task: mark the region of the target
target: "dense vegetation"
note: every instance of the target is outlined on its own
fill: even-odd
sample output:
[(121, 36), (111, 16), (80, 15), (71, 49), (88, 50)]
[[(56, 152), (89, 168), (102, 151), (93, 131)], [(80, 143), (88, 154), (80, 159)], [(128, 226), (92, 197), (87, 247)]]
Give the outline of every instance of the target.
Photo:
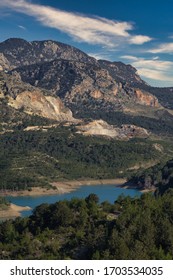
[(167, 189), (172, 188), (173, 188), (173, 160), (169, 160), (166, 164), (161, 163), (154, 166), (150, 168), (137, 173), (131, 177), (130, 181), (143, 187), (149, 189), (147, 188), (152, 188), (152, 186), (156, 186), (157, 188), (157, 192), (155, 193), (163, 194)]
[(7, 209), (9, 205), (9, 201), (4, 197), (0, 197), (0, 210), (6, 210)]
[(91, 194), (84, 200), (75, 198), (70, 201), (61, 201), (51, 205), (43, 204), (37, 207), (29, 218), (18, 218), (15, 220), (8, 220), (0, 224), (0, 258), (3, 259), (173, 259), (173, 192), (169, 191), (162, 196), (156, 198), (150, 194), (143, 195), (139, 198), (121, 197), (113, 204), (106, 202), (99, 204), (97, 195)]
[(46, 131), (30, 131), (16, 130), (12, 133), (8, 133), (1, 135), (0, 148), (0, 189), (11, 189), (15, 190), (22, 189), (27, 189), (33, 186), (49, 186), (49, 182), (56, 180), (86, 178), (113, 178), (127, 175), (130, 171), (129, 168), (139, 164), (144, 164), (159, 160), (167, 154), (167, 149), (162, 153), (154, 147), (154, 142), (147, 139), (132, 139), (128, 141), (109, 140), (106, 138), (90, 137), (86, 137), (75, 133), (75, 128), (61, 127), (49, 129)]

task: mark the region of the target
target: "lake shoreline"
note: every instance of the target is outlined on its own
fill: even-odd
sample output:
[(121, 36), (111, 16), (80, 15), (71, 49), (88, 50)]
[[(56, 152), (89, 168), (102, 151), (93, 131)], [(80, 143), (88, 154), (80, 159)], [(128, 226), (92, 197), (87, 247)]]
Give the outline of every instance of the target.
[[(27, 191), (17, 191), (13, 192), (13, 191), (0, 192), (0, 196), (17, 197), (36, 197), (49, 196), (63, 194), (67, 194), (72, 192), (75, 191), (82, 186), (86, 186), (105, 185), (112, 185), (113, 188), (115, 184), (115, 187), (125, 189), (135, 189), (140, 191), (141, 192), (148, 192), (152, 190), (143, 190), (138, 187), (138, 186), (128, 182), (127, 181), (126, 179), (118, 178), (116, 179), (112, 179), (94, 180), (90, 179), (86, 180), (78, 180), (64, 181), (54, 182), (51, 184), (53, 188), (49, 189), (38, 187), (33, 188), (31, 191), (25, 190)], [(24, 211), (31, 210), (31, 208), (27, 206), (19, 206), (11, 203), (8, 209), (4, 210), (0, 210), (0, 219), (8, 219), (17, 217), (21, 216), (21, 212)]]
[(19, 206), (15, 204), (11, 203), (10, 204), (7, 209), (1, 210), (0, 211), (0, 219), (10, 219), (14, 218), (19, 217), (21, 216), (21, 212), (23, 211), (27, 211), (31, 210), (31, 207), (27, 206)]
[(5, 196), (10, 196), (14, 197), (19, 196), (37, 196), (52, 195), (69, 193), (74, 191), (82, 186), (97, 185), (105, 185), (103, 184), (112, 185), (120, 185), (117, 187), (123, 187), (127, 181), (126, 179), (119, 178), (117, 179), (105, 179), (95, 180), (91, 179), (85, 180), (77, 180), (63, 181), (59, 181), (51, 183), (51, 184), (53, 188), (49, 188), (49, 189), (41, 187), (35, 187), (31, 189), (33, 190), (10, 191), (0, 191), (0, 196), (7, 197)]
[(71, 193), (72, 192), (83, 186), (87, 186), (94, 185), (92, 186), (99, 185), (115, 185), (120, 188), (129, 189), (136, 189), (143, 193), (150, 192), (154, 192), (156, 188), (148, 189), (143, 189), (136, 185), (127, 181), (127, 179), (119, 178), (115, 178), (117, 179), (102, 179), (96, 180), (92, 179), (84, 180), (78, 180), (62, 181), (58, 181), (51, 183), (52, 187), (52, 188), (37, 187), (33, 187), (31, 190), (9, 191), (0, 191), (0, 196), (6, 197), (7, 196), (17, 197), (18, 196), (43, 196), (61, 194)]

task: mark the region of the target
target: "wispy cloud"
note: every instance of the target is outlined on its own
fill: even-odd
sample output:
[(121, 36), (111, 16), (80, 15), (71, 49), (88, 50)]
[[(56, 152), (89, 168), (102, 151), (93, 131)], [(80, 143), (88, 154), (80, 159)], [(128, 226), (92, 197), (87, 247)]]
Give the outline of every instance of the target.
[(163, 43), (165, 44), (161, 44), (156, 48), (151, 49), (146, 52), (157, 54), (158, 53), (166, 53), (173, 54), (173, 43)]
[(119, 58), (126, 59), (131, 61), (135, 61), (139, 59), (139, 58), (134, 56), (128, 55), (124, 55)]
[(157, 70), (144, 68), (140, 68), (138, 71), (138, 74), (146, 78), (152, 79), (153, 80), (158, 81), (158, 80), (167, 82), (171, 83), (172, 82), (171, 86), (172, 85), (173, 87), (172, 77), (169, 76), (165, 73)]
[(173, 85), (172, 76), (171, 76), (173, 73), (173, 62), (169, 61), (160, 60), (158, 56), (151, 59), (146, 59), (142, 57), (137, 57), (128, 55), (125, 55), (120, 57), (130, 62), (137, 70), (139, 75), (143, 76), (142, 77), (151, 79), (157, 81), (162, 81), (170, 83)]
[(135, 44), (139, 45), (143, 44), (152, 40), (152, 38), (148, 36), (140, 35), (134, 35), (130, 33), (134, 28), (133, 24), (126, 21), (122, 22), (114, 20), (108, 20), (108, 19), (95, 16), (91, 17), (76, 13), (68, 12), (57, 9), (47, 6), (42, 5), (34, 4), (25, 0), (4, 0), (0, 4), (1, 7), (5, 7), (13, 10), (27, 15), (32, 16), (37, 20), (43, 25), (49, 27), (55, 28), (70, 35), (74, 40), (85, 42), (92, 44), (99, 44), (111, 47), (115, 47), (123, 42), (130, 44)]
[(18, 25), (19, 28), (25, 30), (27, 29), (23, 26), (21, 25), (20, 25)]

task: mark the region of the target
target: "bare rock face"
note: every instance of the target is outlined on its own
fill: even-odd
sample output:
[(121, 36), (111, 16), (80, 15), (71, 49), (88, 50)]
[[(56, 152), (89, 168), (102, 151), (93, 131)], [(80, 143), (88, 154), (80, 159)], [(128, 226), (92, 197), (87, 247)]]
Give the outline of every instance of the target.
[(10, 63), (4, 55), (3, 53), (0, 53), (0, 71), (7, 69), (10, 69)]
[(142, 90), (138, 89), (137, 88), (134, 92), (135, 98), (136, 98), (136, 102), (142, 105), (144, 105), (154, 107), (159, 107), (159, 103), (157, 98), (151, 94), (148, 93)]
[(61, 102), (59, 98), (57, 98), (50, 96), (44, 96), (42, 92), (38, 90), (32, 92), (26, 91), (25, 91), (19, 94), (16, 98), (17, 99), (10, 99), (8, 104), (16, 109), (21, 109), (25, 112), (29, 114), (40, 115), (38, 116), (44, 117), (50, 119), (61, 121), (68, 121), (73, 120), (72, 116), (72, 112), (68, 109), (66, 109), (62, 102)]
[(78, 132), (78, 133), (82, 133), (83, 135), (98, 136), (105, 136), (111, 138), (122, 139), (127, 140), (131, 138), (138, 137), (140, 137), (145, 138), (149, 136), (149, 132), (145, 129), (134, 125), (127, 125), (125, 124), (120, 127), (121, 128), (111, 125), (110, 125), (106, 122), (102, 120), (96, 120), (89, 122), (89, 123), (77, 126)]
[(116, 130), (113, 126), (110, 125), (106, 122), (102, 120), (95, 120), (91, 122), (90, 123), (79, 126), (78, 127), (78, 132), (83, 134), (84, 135), (88, 135), (103, 136), (107, 136), (113, 138), (117, 137), (118, 135), (117, 131)]
[(70, 110), (64, 106), (62, 102), (59, 97), (53, 95), (51, 92), (39, 89), (27, 84), (22, 82), (21, 80), (16, 77), (8, 75), (2, 72), (0, 74), (0, 96), (2, 99), (6, 99), (8, 106), (15, 108), (17, 110), (19, 110), (31, 115), (37, 115), (46, 118), (59, 121), (75, 121)]

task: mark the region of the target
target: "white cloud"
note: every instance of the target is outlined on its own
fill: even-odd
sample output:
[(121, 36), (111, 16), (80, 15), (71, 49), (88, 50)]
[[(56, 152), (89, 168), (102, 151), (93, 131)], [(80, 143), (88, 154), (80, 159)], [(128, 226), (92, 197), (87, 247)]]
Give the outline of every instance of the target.
[(136, 36), (132, 36), (129, 40), (130, 43), (132, 44), (136, 44), (140, 45), (144, 43), (148, 42), (152, 40), (149, 36), (137, 35)]
[(148, 78), (154, 80), (158, 80), (168, 82), (172, 82), (172, 84), (173, 86), (172, 77), (169, 76), (165, 73), (164, 72), (152, 69), (145, 68), (141, 68), (137, 71), (138, 73), (138, 74), (146, 78)]
[(161, 71), (167, 71), (172, 69), (173, 67), (173, 62), (169, 61), (156, 60), (139, 59), (139, 60), (133, 63), (133, 66), (137, 67), (135, 68), (140, 68), (145, 67), (146, 69), (146, 67), (151, 70), (153, 69)]
[(86, 42), (92, 44), (100, 44), (111, 47), (115, 47), (119, 43), (125, 42), (129, 44), (142, 44), (148, 42), (152, 40), (150, 37), (141, 35), (130, 35), (129, 31), (133, 30), (133, 25), (128, 22), (121, 22), (113, 20), (109, 20), (104, 18), (98, 17), (92, 17), (81, 15), (81, 14), (63, 11), (52, 7), (42, 5), (34, 4), (25, 0), (4, 0), (0, 4), (0, 6), (6, 7), (18, 12), (23, 13), (27, 15), (32, 16), (37, 20), (43, 25), (49, 27), (55, 28), (64, 32), (71, 36), (74, 40)]
[(146, 52), (148, 52), (156, 54), (157, 53), (168, 53), (173, 54), (173, 43), (163, 43), (165, 44), (160, 44), (157, 48), (151, 49)]
[(173, 85), (173, 80), (171, 75), (173, 75), (173, 62), (169, 61), (160, 60), (158, 56), (151, 59), (146, 59), (142, 57), (137, 57), (129, 55), (125, 55), (120, 57), (130, 62), (137, 70), (138, 74), (144, 78), (150, 79), (154, 81), (156, 81), (155, 85), (161, 81), (168, 83), (171, 85)]
[(124, 56), (120, 56), (120, 58), (127, 59), (128, 60), (135, 61), (139, 59), (139, 58), (134, 56), (128, 55), (122, 55)]

